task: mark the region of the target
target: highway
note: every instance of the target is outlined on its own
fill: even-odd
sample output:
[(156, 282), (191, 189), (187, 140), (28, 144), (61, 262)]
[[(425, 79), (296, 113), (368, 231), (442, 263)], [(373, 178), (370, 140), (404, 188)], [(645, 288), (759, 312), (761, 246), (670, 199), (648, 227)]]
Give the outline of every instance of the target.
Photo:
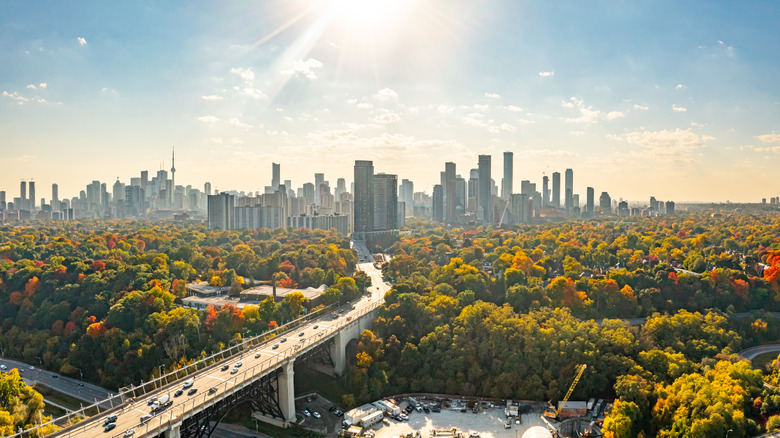
[(743, 350), (738, 353), (738, 356), (752, 361), (756, 357), (765, 353), (780, 353), (780, 344), (768, 344), (766, 345), (761, 345), (753, 347)]
[[(2, 358), (0, 361), (0, 365), (5, 365), (9, 371), (14, 368), (18, 368), (25, 383), (31, 386), (38, 383), (57, 391), (83, 401), (88, 405), (110, 398), (116, 394), (103, 388), (89, 383), (63, 376), (53, 372), (38, 368), (29, 364)], [(101, 403), (101, 408), (107, 409), (111, 407), (111, 402)]]
[[(373, 266), (373, 260), (363, 245), (356, 244), (354, 249), (358, 252), (359, 268), (367, 273), (373, 282), (368, 294), (342, 310), (326, 313), (292, 330), (201, 370), (172, 384), (137, 398), (110, 412), (117, 415), (116, 428), (104, 433), (103, 425), (106, 413), (93, 417), (66, 431), (57, 432), (54, 437), (93, 438), (98, 436), (113, 437), (123, 436), (130, 429), (136, 437), (151, 436), (170, 422), (177, 423), (194, 411), (199, 410), (199, 406), (217, 399), (250, 381), (257, 375), (262, 375), (287, 363), (289, 359), (337, 332), (343, 327), (352, 323), (363, 315), (378, 307), (382, 297), (391, 287), (381, 280), (381, 272)], [(160, 397), (167, 394), (174, 404), (144, 424), (139, 419), (150, 412), (148, 402), (153, 396)], [(191, 388), (183, 388), (183, 382), (188, 379), (194, 379)], [(175, 391), (182, 388), (183, 394), (176, 396)]]

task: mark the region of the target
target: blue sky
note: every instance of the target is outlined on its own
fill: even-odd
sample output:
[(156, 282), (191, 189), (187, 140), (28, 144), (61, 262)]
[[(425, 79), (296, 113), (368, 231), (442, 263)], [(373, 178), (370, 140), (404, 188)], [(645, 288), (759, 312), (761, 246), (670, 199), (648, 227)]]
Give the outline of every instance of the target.
[(93, 179), (127, 181), (141, 171), (170, 167), (170, 147), (177, 148), (177, 183), (201, 187), (206, 180), (219, 189), (260, 190), (270, 182), (271, 161), (282, 163), (282, 177), (297, 187), (323, 171), (334, 186), (336, 177), (351, 179), (354, 159), (374, 159), (375, 169), (415, 180), (415, 189), (431, 191), (446, 161), (456, 161), (458, 173), (467, 177), (479, 154), (493, 154), (493, 177), (500, 186), (501, 152), (515, 152), (515, 192), (524, 178), (541, 184), (542, 174), (574, 168), (576, 192), (584, 196), (586, 186), (609, 192), (613, 199), (697, 201), (756, 201), (780, 194), (773, 175), (780, 160), (780, 27), (778, 2), (678, 2), (674, 1), (548, 2), (438, 0), (273, 0), (254, 2), (0, 2), (0, 150), (4, 170), (0, 175), (0, 188), (17, 197), (20, 179), (35, 178), (39, 196), (49, 197), (48, 185), (58, 182), (61, 196), (72, 197)]

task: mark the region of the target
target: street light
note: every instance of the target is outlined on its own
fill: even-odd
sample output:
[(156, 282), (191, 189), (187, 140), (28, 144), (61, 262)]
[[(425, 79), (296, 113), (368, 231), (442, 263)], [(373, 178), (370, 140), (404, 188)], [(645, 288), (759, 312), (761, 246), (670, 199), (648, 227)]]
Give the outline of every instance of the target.
[(42, 361), (41, 357), (35, 357), (39, 360), (39, 363), (42, 367)]
[(84, 381), (83, 380), (83, 373), (81, 369), (79, 368), (75, 368), (79, 371), (80, 375), (80, 380)]

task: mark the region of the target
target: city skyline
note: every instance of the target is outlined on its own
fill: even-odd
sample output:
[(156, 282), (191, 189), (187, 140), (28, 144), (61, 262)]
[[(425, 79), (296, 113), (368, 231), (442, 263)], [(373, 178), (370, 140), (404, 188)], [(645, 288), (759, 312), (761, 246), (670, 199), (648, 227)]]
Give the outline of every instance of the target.
[(330, 181), (351, 175), (354, 159), (364, 159), (431, 194), (446, 161), (454, 164), (463, 178), (477, 164), (477, 155), (492, 155), (492, 174), (500, 188), (502, 152), (514, 153), (512, 192), (518, 193), (520, 181), (529, 180), (541, 187), (542, 177), (571, 168), (577, 173), (572, 192), (584, 198), (587, 186), (608, 191), (613, 199), (643, 200), (652, 195), (665, 200), (755, 202), (778, 195), (771, 178), (780, 150), (780, 91), (772, 86), (778, 71), (778, 4), (752, 4), (749, 8), (723, 3), (681, 5), (670, 2), (643, 4), (565, 2), (552, 4), (385, 1), (295, 1), (262, 4), (138, 5), (113, 3), (70, 6), (52, 2), (45, 9), (29, 4), (4, 4), (0, 20), (0, 102), (4, 171), (0, 176), (0, 188), (13, 198), (21, 180), (36, 180), (39, 200), (55, 182), (63, 199), (75, 196), (91, 181), (128, 181), (142, 170), (171, 169), (171, 147), (178, 149), (177, 183), (201, 188), (208, 180), (216, 190), (262, 191), (272, 178), (270, 162), (282, 164), (281, 177), (299, 187), (320, 172)]

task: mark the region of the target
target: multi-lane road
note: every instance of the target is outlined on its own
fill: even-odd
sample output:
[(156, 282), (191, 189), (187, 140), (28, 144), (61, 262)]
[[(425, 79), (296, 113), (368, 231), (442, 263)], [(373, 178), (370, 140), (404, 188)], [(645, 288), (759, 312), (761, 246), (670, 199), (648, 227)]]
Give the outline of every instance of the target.
[[(14, 368), (18, 369), (25, 383), (31, 386), (38, 383), (57, 391), (83, 401), (89, 406), (97, 401), (105, 400), (115, 395), (115, 393), (95, 385), (60, 375), (56, 373), (45, 370), (29, 364), (2, 358), (0, 361), (0, 365), (7, 367), (6, 372)], [(111, 407), (111, 402), (106, 401), (101, 407), (106, 409)]]
[[(284, 365), (290, 358), (320, 342), (374, 309), (379, 305), (381, 298), (390, 288), (381, 278), (381, 273), (373, 265), (373, 260), (364, 246), (357, 244), (353, 247), (358, 253), (359, 269), (367, 273), (372, 280), (372, 284), (367, 294), (346, 308), (324, 314), (270, 340), (195, 373), (186, 378), (124, 404), (120, 408), (105, 414), (93, 417), (70, 430), (60, 432), (56, 436), (87, 438), (99, 436), (114, 437), (130, 433), (136, 436), (141, 436), (180, 421), (199, 409), (200, 405), (222, 397), (226, 393), (251, 381), (257, 376)], [(149, 402), (153, 397), (162, 398), (166, 394), (174, 404), (142, 424), (141, 417), (150, 414)], [(104, 433), (104, 419), (110, 414), (117, 414), (116, 427)], [(192, 385), (183, 389), (183, 381), (192, 379)], [(182, 390), (182, 394), (176, 395), (176, 390)]]

